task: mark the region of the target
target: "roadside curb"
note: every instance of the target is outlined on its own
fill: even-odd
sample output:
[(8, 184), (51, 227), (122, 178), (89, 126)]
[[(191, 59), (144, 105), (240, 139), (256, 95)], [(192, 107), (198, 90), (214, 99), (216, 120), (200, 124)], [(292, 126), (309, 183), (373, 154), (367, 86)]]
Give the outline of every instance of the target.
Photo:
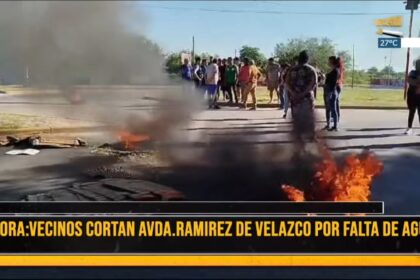
[[(406, 110), (407, 108), (403, 106), (340, 106), (341, 109), (351, 109), (370, 110)], [(279, 104), (258, 104), (258, 108), (279, 108)], [(217, 103), (221, 106), (228, 107), (237, 107), (239, 106), (233, 105), (231, 105), (226, 102), (221, 102)], [(314, 106), (318, 109), (322, 109), (326, 107), (319, 105)]]

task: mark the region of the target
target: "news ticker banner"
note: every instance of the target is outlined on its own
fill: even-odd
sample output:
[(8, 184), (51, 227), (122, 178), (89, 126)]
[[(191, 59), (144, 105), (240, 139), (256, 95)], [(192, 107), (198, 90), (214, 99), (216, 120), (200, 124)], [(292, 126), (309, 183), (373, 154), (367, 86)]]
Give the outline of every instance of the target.
[(372, 201), (370, 202), (304, 202), (268, 201), (158, 201), (143, 201), (141, 202), (0, 202), (0, 215), (31, 214), (123, 214), (149, 214), (170, 215), (179, 214), (196, 215), (209, 214), (232, 215), (254, 215), (305, 214), (309, 213), (318, 214), (384, 214), (384, 203)]
[(187, 216), (158, 216), (136, 215), (114, 216), (92, 215), (87, 216), (75, 215), (63, 215), (45, 216), (37, 215), (35, 216), (1, 216), (0, 221), (0, 254), (9, 254), (123, 254), (237, 254), (241, 255), (254, 254), (401, 254), (416, 255), (420, 248), (420, 217), (372, 216), (314, 216), (242, 217), (208, 216), (195, 217)]

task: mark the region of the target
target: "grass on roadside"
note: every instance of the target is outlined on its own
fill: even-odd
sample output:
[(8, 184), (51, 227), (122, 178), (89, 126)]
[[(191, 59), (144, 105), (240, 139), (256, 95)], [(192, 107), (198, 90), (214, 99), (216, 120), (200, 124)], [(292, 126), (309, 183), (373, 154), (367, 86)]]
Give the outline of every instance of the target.
[(82, 121), (75, 120), (56, 117), (40, 116), (27, 115), (6, 113), (0, 113), (0, 133), (4, 132), (8, 132), (16, 130), (32, 130), (59, 129), (64, 129), (83, 128), (92, 127), (93, 124)]
[[(345, 87), (341, 96), (340, 102), (342, 106), (352, 106), (375, 107), (375, 106), (382, 107), (398, 107), (405, 108), (406, 104), (403, 98), (403, 89), (374, 89), (363, 87), (356, 87), (352, 88), (348, 87)], [(268, 103), (269, 99), (269, 93), (265, 87), (259, 87), (257, 90), (257, 95), (258, 103), (263, 104)], [(323, 89), (319, 87), (318, 91), (316, 103), (318, 105), (323, 105)]]
[(42, 117), (14, 114), (0, 113), (0, 129), (20, 129), (24, 128), (33, 127), (35, 128), (40, 126), (41, 124), (45, 123)]

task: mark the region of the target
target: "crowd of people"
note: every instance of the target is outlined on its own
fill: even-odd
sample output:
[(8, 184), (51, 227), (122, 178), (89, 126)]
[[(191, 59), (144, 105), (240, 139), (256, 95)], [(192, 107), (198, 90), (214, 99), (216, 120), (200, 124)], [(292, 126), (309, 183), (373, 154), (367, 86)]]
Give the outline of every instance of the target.
[[(302, 130), (313, 130), (314, 122), (314, 101), (316, 97), (318, 86), (323, 85), (326, 122), (325, 130), (332, 131), (337, 131), (340, 118), (340, 95), (343, 87), (344, 77), (344, 64), (340, 57), (333, 56), (329, 57), (330, 71), (324, 75), (316, 67), (309, 65), (309, 57), (307, 51), (303, 51), (293, 59), (293, 65), (280, 62), (276, 63), (273, 57), (269, 59), (267, 65), (265, 79), (270, 98), (269, 103), (273, 102), (276, 94), (279, 102), (279, 108), (284, 110), (283, 118), (287, 117), (289, 108), (291, 109), (293, 119), (308, 127), (301, 127)], [(262, 74), (255, 64), (255, 61), (246, 57), (242, 59), (229, 57), (225, 59), (218, 59), (210, 57), (210, 59), (197, 57), (193, 66), (186, 58), (181, 68), (182, 79), (188, 82), (194, 82), (197, 91), (207, 97), (209, 109), (220, 109), (218, 102), (221, 97), (230, 104), (247, 109), (249, 95), (252, 99), (250, 110), (257, 110), (256, 90), (258, 82)]]
[(261, 73), (255, 64), (255, 60), (245, 58), (241, 61), (238, 57), (234, 58), (230, 57), (226, 59), (218, 59), (210, 57), (209, 61), (197, 57), (193, 66), (189, 62), (186, 58), (181, 70), (182, 79), (188, 81), (193, 81), (197, 90), (207, 96), (209, 109), (220, 109), (218, 102), (222, 96), (223, 100), (228, 100), (229, 105), (235, 104), (246, 109), (249, 95), (252, 97), (252, 103), (251, 110), (255, 110), (257, 107), (256, 90), (258, 81), (261, 76)]

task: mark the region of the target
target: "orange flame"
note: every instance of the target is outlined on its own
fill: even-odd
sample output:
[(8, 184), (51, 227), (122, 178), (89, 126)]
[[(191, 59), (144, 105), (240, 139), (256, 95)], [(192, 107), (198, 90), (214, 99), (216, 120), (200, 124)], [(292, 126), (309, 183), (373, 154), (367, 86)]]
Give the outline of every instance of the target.
[(150, 140), (150, 138), (148, 135), (138, 134), (134, 134), (127, 131), (122, 131), (118, 133), (119, 137), (119, 138), (124, 144), (125, 149), (133, 150), (134, 149), (142, 142)]
[(323, 161), (317, 166), (317, 170), (312, 181), (310, 190), (304, 192), (292, 186), (283, 185), (282, 189), (290, 201), (303, 201), (307, 200), (324, 201), (369, 201), (371, 193), (371, 185), (374, 177), (380, 174), (383, 169), (383, 164), (375, 157), (371, 154), (360, 156), (353, 154), (348, 156), (345, 161), (345, 165), (341, 169), (328, 153), (327, 154)]
[(287, 185), (283, 185), (282, 188), (283, 192), (286, 194), (287, 198), (291, 201), (296, 201), (298, 202), (305, 201), (304, 192), (292, 186)]

